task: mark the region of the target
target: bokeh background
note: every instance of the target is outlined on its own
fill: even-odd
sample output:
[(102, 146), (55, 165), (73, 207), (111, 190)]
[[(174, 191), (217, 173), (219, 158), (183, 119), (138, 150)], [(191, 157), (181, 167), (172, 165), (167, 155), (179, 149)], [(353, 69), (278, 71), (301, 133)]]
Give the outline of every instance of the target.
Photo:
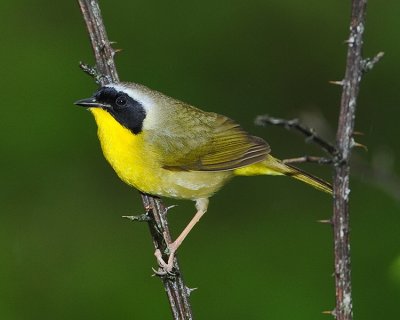
[[(1, 116), (0, 255), (0, 320), (49, 319), (170, 319), (169, 308), (160, 281), (151, 277), (151, 267), (156, 265), (147, 225), (124, 221), (120, 216), (143, 213), (138, 193), (121, 183), (102, 157), (92, 116), (86, 111), (73, 105), (75, 100), (89, 96), (97, 88), (92, 80), (78, 69), (78, 60), (94, 63), (85, 27), (75, 1), (27, 1), (1, 0), (0, 5)], [(299, 135), (277, 127), (258, 128), (253, 122), (256, 115), (265, 113), (285, 118), (302, 117), (307, 125), (318, 128), (329, 139), (334, 139), (341, 88), (330, 84), (329, 80), (340, 80), (344, 73), (349, 17), (349, 1), (237, 1), (135, 1), (102, 1), (101, 5), (110, 39), (118, 42), (115, 46), (124, 50), (116, 59), (121, 79), (141, 83), (207, 110), (225, 114), (240, 122), (247, 130), (268, 140), (275, 156), (282, 158), (322, 154), (318, 148), (305, 143)], [(327, 196), (286, 177), (236, 178), (212, 199), (209, 211), (181, 248), (179, 256), (187, 284), (198, 289), (191, 295), (196, 319), (329, 319), (320, 312), (334, 308), (332, 233), (329, 227), (315, 222), (331, 216), (331, 200)], [(351, 225), (354, 302), (354, 313), (358, 319), (397, 319), (400, 296), (400, 204), (399, 198), (400, 154), (399, 26), (400, 1), (369, 1), (365, 41), (365, 57), (385, 50), (386, 56), (363, 80), (356, 121), (356, 130), (365, 133), (356, 140), (368, 146), (368, 152), (360, 149), (354, 151), (357, 158), (351, 182)], [(166, 200), (166, 204), (178, 204), (169, 217), (176, 236), (195, 212), (192, 202)], [(308, 164), (302, 168), (330, 180), (331, 168)]]

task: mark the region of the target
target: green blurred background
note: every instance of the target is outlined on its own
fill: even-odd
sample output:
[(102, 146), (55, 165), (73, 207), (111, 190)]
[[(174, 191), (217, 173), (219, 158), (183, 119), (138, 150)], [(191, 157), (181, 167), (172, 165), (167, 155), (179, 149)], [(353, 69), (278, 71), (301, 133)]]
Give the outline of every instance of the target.
[[(89, 96), (96, 88), (92, 80), (78, 69), (78, 60), (94, 63), (85, 27), (75, 1), (23, 1), (2, 0), (0, 4), (1, 20), (1, 86), (0, 293), (0, 320), (44, 319), (170, 319), (169, 308), (160, 281), (151, 277), (151, 267), (156, 265), (147, 225), (124, 221), (120, 216), (143, 213), (138, 193), (121, 183), (101, 155), (94, 122), (90, 113), (73, 105), (75, 100)], [(275, 156), (282, 158), (321, 154), (317, 147), (305, 144), (302, 137), (275, 127), (259, 128), (252, 123), (256, 115), (265, 113), (285, 118), (304, 117), (308, 126), (318, 127), (330, 139), (336, 129), (341, 88), (328, 84), (328, 80), (340, 80), (344, 72), (350, 1), (223, 1), (102, 1), (101, 5), (109, 36), (123, 51), (116, 60), (121, 79), (139, 82), (204, 109), (225, 114), (239, 121), (247, 130), (268, 140)], [(331, 216), (331, 201), (327, 195), (287, 178), (256, 177), (235, 179), (213, 198), (208, 212), (181, 248), (179, 256), (187, 284), (200, 288), (191, 295), (196, 319), (330, 319), (320, 312), (334, 308), (332, 233), (329, 227), (314, 222)], [(399, 65), (399, 1), (369, 1), (364, 53), (368, 57), (385, 50), (386, 56), (363, 80), (355, 128), (365, 134), (356, 140), (367, 145), (369, 151), (355, 150), (360, 166), (353, 170), (351, 199), (352, 253), (354, 300), (354, 313), (358, 319), (397, 319), (400, 296), (400, 204), (395, 176), (400, 174), (399, 118), (400, 114)], [(165, 200), (167, 204), (178, 204), (169, 217), (176, 236), (194, 213), (193, 202)], [(328, 180), (331, 175), (330, 168), (308, 165), (302, 167)], [(369, 169), (382, 167), (387, 175), (378, 182)]]

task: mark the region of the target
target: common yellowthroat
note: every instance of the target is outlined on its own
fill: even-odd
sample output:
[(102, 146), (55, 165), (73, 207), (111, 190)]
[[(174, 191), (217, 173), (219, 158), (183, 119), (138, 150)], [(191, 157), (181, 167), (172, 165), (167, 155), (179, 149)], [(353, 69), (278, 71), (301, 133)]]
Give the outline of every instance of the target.
[(168, 245), (170, 254), (167, 263), (162, 260), (160, 251), (156, 251), (155, 255), (166, 271), (171, 271), (175, 252), (193, 227), (207, 210), (209, 198), (234, 176), (271, 175), (287, 175), (304, 182), (320, 190), (331, 193), (332, 189), (328, 183), (296, 168), (284, 164), (279, 160), (270, 155), (270, 148), (267, 142), (244, 131), (236, 122), (225, 116), (210, 112), (206, 112), (156, 91), (135, 83), (114, 83), (100, 88), (92, 97), (75, 102), (76, 105), (87, 107), (94, 116), (98, 127), (98, 135), (104, 155), (119, 177), (126, 183), (147, 194), (195, 201), (197, 212), (190, 222), (175, 241)]

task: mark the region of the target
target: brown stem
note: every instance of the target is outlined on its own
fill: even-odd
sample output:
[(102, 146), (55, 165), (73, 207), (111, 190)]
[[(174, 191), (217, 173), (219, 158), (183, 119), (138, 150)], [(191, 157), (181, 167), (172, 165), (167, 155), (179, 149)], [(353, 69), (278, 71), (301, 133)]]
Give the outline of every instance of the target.
[(312, 129), (305, 126), (297, 119), (288, 120), (280, 118), (271, 117), (268, 115), (260, 115), (256, 117), (255, 122), (256, 125), (264, 126), (269, 125), (281, 126), (289, 130), (293, 129), (299, 132), (305, 136), (307, 141), (313, 142), (313, 143), (317, 144), (320, 148), (333, 157), (337, 156), (337, 151), (334, 145), (329, 142), (321, 137)]
[[(97, 82), (102, 85), (119, 81), (114, 61), (114, 56), (116, 51), (112, 48), (108, 39), (97, 0), (78, 0), (88, 31), (90, 38), (96, 61), (96, 71), (81, 63), (81, 68), (86, 72), (96, 77)], [(174, 265), (174, 275), (167, 275), (161, 277), (165, 289), (167, 294), (174, 319), (193, 319), (192, 312), (189, 300), (190, 290), (185, 284), (183, 280), (181, 271), (178, 264), (177, 258), (175, 256)], [(166, 217), (166, 210), (160, 199), (145, 194), (141, 194), (143, 205), (150, 218), (148, 222), (155, 249), (160, 249), (161, 252), (167, 252), (167, 242), (171, 243), (171, 238)]]
[(349, 223), (349, 179), (350, 167), (349, 163), (353, 141), (354, 123), (356, 106), (360, 83), (363, 71), (362, 48), (363, 43), (362, 39), (365, 26), (365, 17), (367, 0), (353, 0), (352, 4), (350, 28), (350, 34), (347, 42), (348, 48), (345, 77), (342, 83), (343, 88), (342, 92), (340, 112), (338, 123), (338, 128), (336, 138), (336, 148), (339, 154), (339, 160), (335, 166), (333, 182), (334, 195), (333, 216), (334, 242), (334, 260), (336, 292), (336, 306), (334, 314), (338, 320), (350, 320), (353, 318), (351, 281), (350, 244), (349, 235), (350, 230)]
[(309, 163), (314, 163), (322, 165), (322, 164), (326, 165), (327, 164), (332, 164), (334, 160), (330, 159), (321, 157), (313, 156), (301, 156), (303, 157), (291, 158), (287, 159), (283, 159), (282, 162), (286, 164), (290, 164)]

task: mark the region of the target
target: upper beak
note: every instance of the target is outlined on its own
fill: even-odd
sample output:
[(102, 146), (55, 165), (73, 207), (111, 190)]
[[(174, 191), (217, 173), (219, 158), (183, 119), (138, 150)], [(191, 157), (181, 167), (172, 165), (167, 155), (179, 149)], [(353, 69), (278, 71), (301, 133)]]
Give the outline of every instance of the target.
[(108, 106), (104, 104), (97, 101), (94, 97), (89, 97), (91, 98), (82, 99), (75, 102), (73, 103), (76, 105), (89, 108), (90, 107), (102, 107), (107, 108)]

